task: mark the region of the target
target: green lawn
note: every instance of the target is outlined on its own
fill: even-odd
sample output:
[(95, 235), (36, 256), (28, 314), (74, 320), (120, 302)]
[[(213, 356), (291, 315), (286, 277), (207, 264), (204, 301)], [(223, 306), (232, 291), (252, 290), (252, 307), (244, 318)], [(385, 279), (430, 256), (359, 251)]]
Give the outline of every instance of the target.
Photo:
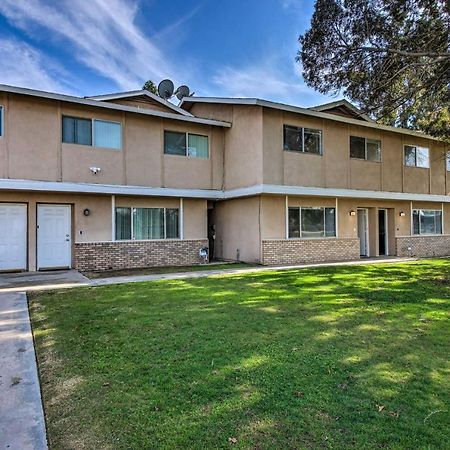
[(450, 449), (450, 260), (427, 260), (411, 263), (321, 268), (88, 288), (33, 294), (30, 301), (51, 449), (204, 449), (227, 448), (264, 449), (372, 448), (421, 449)]

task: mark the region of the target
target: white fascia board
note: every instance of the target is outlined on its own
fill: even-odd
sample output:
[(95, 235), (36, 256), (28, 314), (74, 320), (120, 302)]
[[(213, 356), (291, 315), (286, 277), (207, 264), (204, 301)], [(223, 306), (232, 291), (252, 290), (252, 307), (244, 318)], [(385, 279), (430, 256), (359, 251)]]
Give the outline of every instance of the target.
[(223, 199), (230, 199), (264, 194), (279, 195), (291, 195), (321, 197), (344, 198), (377, 199), (378, 200), (396, 200), (415, 201), (438, 202), (450, 203), (450, 196), (430, 194), (420, 194), (382, 191), (372, 191), (349, 189), (321, 188), (311, 187), (272, 185), (263, 184), (247, 187), (234, 189), (223, 192)]
[(103, 101), (108, 101), (122, 99), (131, 98), (141, 96), (145, 96), (183, 115), (187, 116), (194, 117), (191, 113), (167, 101), (147, 90), (137, 90), (133, 91), (123, 92), (116, 93), (83, 97), (86, 99), (96, 100)]
[(185, 189), (154, 187), (134, 186), (114, 185), (87, 183), (43, 181), (10, 179), (0, 179), (0, 191), (10, 190), (22, 191), (52, 192), (109, 195), (128, 195), (133, 196), (198, 198), (216, 200), (225, 200), (266, 194), (271, 195), (291, 195), (317, 197), (348, 198), (353, 198), (383, 200), (393, 200), (416, 201), (450, 203), (450, 196), (430, 194), (421, 194), (379, 191), (371, 191), (348, 189), (343, 189), (274, 185), (263, 184), (229, 190), (199, 189)]
[(0, 179), (0, 190), (30, 191), (41, 192), (75, 193), (84, 194), (115, 195), (145, 196), (152, 197), (181, 197), (190, 198), (215, 199), (219, 199), (222, 191), (203, 189), (183, 189), (154, 187), (111, 185), (87, 183), (63, 182), (42, 181), (9, 179)]
[(0, 92), (4, 92), (17, 94), (66, 102), (74, 104), (78, 104), (111, 110), (123, 111), (137, 114), (181, 121), (228, 128), (231, 128), (231, 123), (217, 120), (200, 118), (190, 115), (184, 115), (140, 108), (96, 100), (92, 100), (63, 94), (58, 94), (6, 85), (0, 85)]
[(379, 124), (375, 122), (366, 122), (361, 120), (343, 117), (335, 114), (318, 111), (311, 109), (265, 100), (253, 98), (242, 98), (198, 97), (189, 97), (182, 100), (180, 106), (196, 103), (209, 103), (247, 105), (252, 105), (270, 108), (329, 120), (380, 130), (414, 136), (415, 137), (437, 141), (441, 141), (437, 138), (417, 131), (395, 127)]

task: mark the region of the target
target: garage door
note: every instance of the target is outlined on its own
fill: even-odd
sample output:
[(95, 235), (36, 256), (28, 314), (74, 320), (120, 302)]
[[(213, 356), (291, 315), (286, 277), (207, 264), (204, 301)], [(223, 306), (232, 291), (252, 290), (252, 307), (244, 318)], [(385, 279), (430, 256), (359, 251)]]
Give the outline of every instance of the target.
[(27, 264), (27, 259), (26, 255), (27, 249), (27, 206), (22, 204), (0, 204), (0, 270), (26, 270)]

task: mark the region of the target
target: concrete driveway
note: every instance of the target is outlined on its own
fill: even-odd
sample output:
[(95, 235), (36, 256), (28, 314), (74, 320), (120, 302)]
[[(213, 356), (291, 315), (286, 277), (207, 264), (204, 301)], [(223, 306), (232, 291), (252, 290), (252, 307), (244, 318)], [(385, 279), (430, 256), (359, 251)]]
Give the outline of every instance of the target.
[(90, 285), (90, 280), (84, 276), (79, 272), (75, 270), (58, 270), (56, 271), (28, 272), (12, 273), (4, 273), (0, 274), (0, 293), (13, 292), (20, 292), (47, 289), (65, 288)]

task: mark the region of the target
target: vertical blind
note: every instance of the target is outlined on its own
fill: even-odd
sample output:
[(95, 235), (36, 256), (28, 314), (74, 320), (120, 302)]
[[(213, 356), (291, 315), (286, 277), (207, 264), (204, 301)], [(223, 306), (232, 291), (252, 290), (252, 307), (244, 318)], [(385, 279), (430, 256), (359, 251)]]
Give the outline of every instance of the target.
[(121, 127), (120, 123), (111, 122), (99, 120), (94, 120), (94, 146), (107, 148), (118, 149), (120, 150), (122, 145)]

